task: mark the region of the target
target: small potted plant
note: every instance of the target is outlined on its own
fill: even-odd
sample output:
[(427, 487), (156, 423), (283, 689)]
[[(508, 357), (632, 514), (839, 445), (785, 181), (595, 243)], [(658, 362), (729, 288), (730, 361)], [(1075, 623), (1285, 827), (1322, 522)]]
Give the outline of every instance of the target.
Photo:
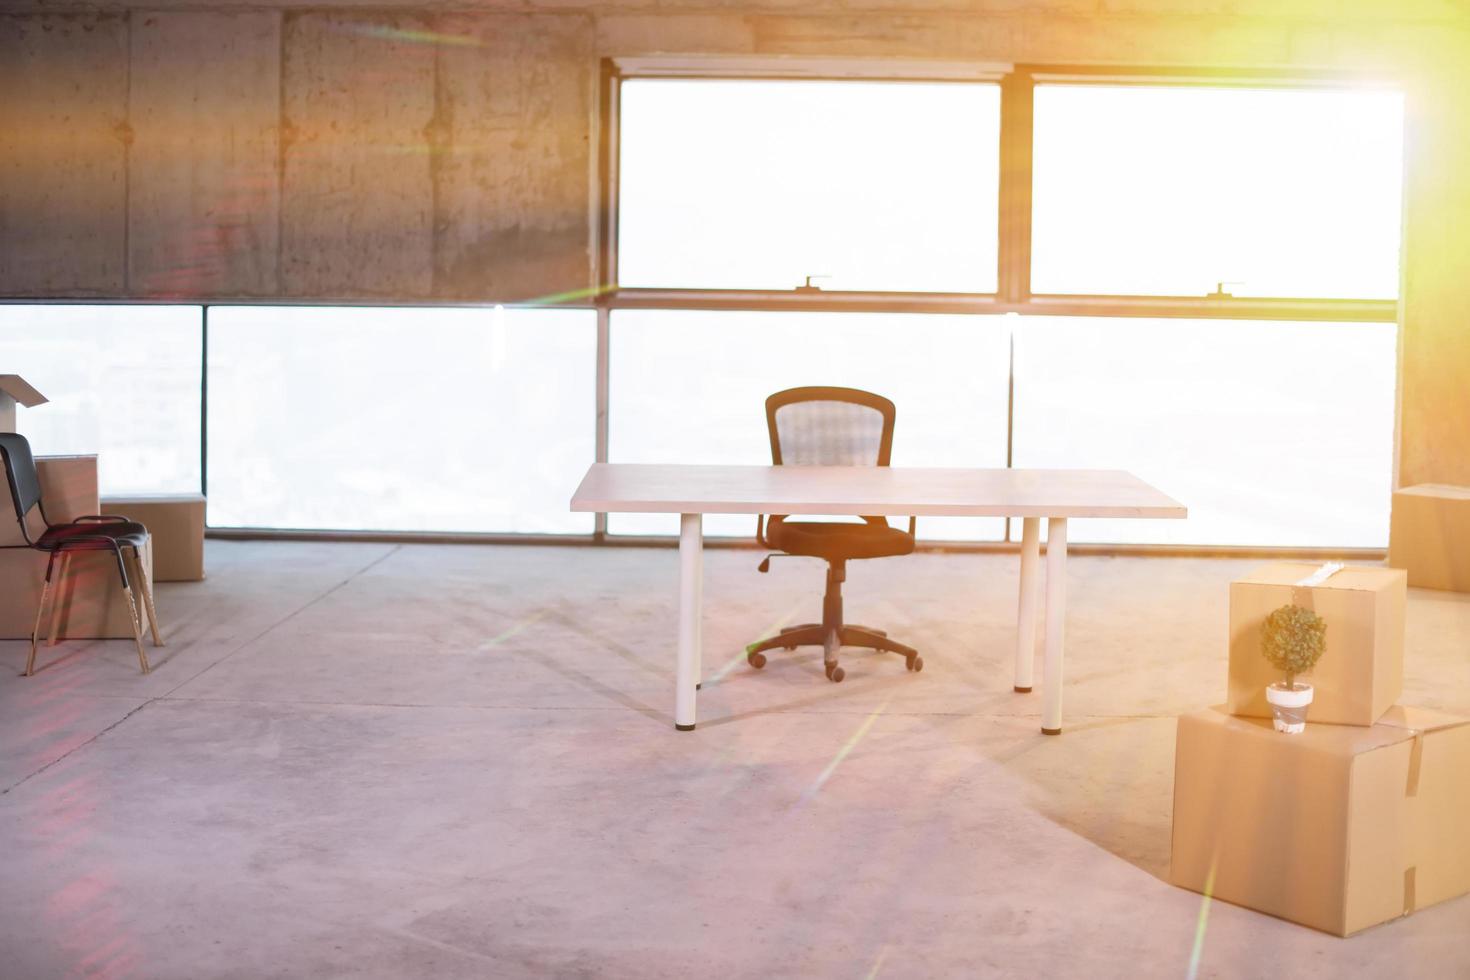
[(1311, 610), (1290, 603), (1273, 611), (1265, 620), (1262, 630), (1262, 654), (1271, 664), (1285, 674), (1285, 682), (1271, 683), (1266, 690), (1267, 700), (1272, 706), (1275, 730), (1294, 735), (1304, 730), (1307, 711), (1313, 697), (1313, 686), (1297, 682), (1297, 677), (1310, 671), (1325, 651), (1326, 622)]

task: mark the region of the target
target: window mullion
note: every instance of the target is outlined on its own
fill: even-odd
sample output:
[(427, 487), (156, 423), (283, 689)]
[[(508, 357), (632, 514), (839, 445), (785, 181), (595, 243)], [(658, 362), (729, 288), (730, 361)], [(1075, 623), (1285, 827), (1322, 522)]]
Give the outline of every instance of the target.
[(1017, 72), (1006, 76), (1001, 83), (1000, 172), (1000, 201), (998, 255), (998, 294), (1003, 305), (1021, 305), (1030, 298), (1031, 260), (1033, 79), (1029, 74)]

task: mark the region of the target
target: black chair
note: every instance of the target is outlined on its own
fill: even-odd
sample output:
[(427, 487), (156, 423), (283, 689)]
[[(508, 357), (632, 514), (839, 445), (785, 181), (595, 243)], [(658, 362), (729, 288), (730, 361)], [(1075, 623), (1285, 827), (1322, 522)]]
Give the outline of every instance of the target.
[[(827, 678), (839, 683), (846, 674), (837, 661), (841, 646), (850, 646), (902, 654), (910, 671), (921, 671), (924, 662), (914, 649), (890, 639), (883, 630), (844, 624), (841, 589), (847, 561), (910, 554), (915, 549), (914, 518), (910, 516), (908, 532), (892, 528), (884, 517), (864, 516), (861, 524), (794, 521), (783, 515), (758, 516), (757, 539), (763, 547), (787, 555), (823, 558), (828, 564), (822, 622), (783, 628), (778, 635), (747, 646), (747, 661), (756, 669), (766, 665), (765, 651), (779, 647), (791, 650), (807, 645), (822, 645)], [(881, 396), (851, 388), (814, 386), (790, 389), (771, 395), (765, 403), (773, 463), (777, 465), (889, 465), (896, 413), (894, 403)], [(770, 555), (758, 566), (761, 573), (769, 570)]]
[[(129, 609), (135, 642), (142, 671), (148, 674), (150, 667), (141, 642), (141, 621), (130, 583), (128, 564), (133, 564), (141, 589), (155, 646), (162, 646), (153, 600), (151, 584), (143, 567), (140, 550), (148, 544), (149, 534), (145, 526), (118, 516), (102, 515), (83, 517), (67, 524), (51, 524), (42, 508), (40, 480), (28, 441), (17, 433), (0, 433), (0, 453), (24, 543), (4, 547), (23, 547), (49, 553), (42, 593), (37, 610), (25, 675), (33, 675), (41, 619), (52, 584), (52, 575), (59, 555), (63, 560), (62, 580), (71, 554), (80, 551), (111, 551), (115, 557)], [(33, 510), (40, 516), (40, 528), (36, 528), (30, 518)]]

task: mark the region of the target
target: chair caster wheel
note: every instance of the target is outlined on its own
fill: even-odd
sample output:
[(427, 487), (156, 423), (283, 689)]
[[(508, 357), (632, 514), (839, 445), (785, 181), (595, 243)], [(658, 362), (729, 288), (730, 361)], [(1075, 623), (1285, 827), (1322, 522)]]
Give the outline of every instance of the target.
[(793, 651), (798, 648), (794, 645), (787, 645), (782, 648), (788, 651)]
[(906, 667), (908, 670), (916, 673), (922, 671), (924, 664), (922, 657), (915, 655), (906, 659)]
[(843, 668), (834, 664), (826, 664), (825, 671), (828, 679), (835, 683), (839, 683), (845, 678), (845, 672)]
[(761, 669), (766, 665), (767, 659), (764, 654), (757, 652), (752, 652), (747, 655), (748, 664), (756, 669)]

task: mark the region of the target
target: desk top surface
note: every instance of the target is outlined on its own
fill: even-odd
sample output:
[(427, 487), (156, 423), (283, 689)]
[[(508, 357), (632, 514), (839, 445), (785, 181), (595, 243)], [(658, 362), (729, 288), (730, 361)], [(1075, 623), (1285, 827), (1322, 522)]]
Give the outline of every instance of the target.
[(1115, 470), (987, 469), (818, 466), (728, 466), (673, 464), (615, 464), (593, 463), (571, 501), (571, 510), (584, 512), (806, 514), (894, 516), (963, 516), (1185, 518), (1188, 512), (1183, 505), (1129, 473)]

